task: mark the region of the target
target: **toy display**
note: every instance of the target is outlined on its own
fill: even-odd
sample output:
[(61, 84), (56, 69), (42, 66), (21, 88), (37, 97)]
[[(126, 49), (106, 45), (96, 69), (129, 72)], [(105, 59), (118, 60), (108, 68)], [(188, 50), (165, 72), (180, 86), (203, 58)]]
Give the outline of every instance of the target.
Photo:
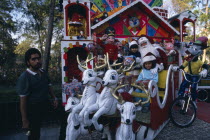
[(177, 59), (178, 53), (178, 52), (175, 48), (174, 44), (174, 40), (172, 39), (170, 40), (168, 40), (164, 42), (164, 44), (167, 56), (168, 56), (168, 64), (173, 64), (177, 62), (176, 57)]
[[(197, 82), (199, 78), (199, 75), (203, 77), (206, 77), (207, 75), (208, 68), (207, 64), (205, 64), (200, 60), (198, 59), (199, 55), (201, 55), (204, 49), (208, 47), (207, 44), (208, 38), (204, 36), (203, 37), (199, 37), (187, 50), (186, 52), (188, 55), (185, 59), (184, 63), (180, 66), (175, 66), (174, 65), (173, 70), (177, 71), (179, 69), (184, 69), (184, 67), (187, 74), (186, 75), (187, 79), (189, 79), (193, 82), (196, 82), (192, 84), (192, 89), (191, 94), (193, 102), (194, 101), (196, 101), (197, 97)], [(185, 88), (188, 88), (189, 84), (188, 80), (185, 79), (181, 84), (180, 87), (178, 94), (179, 96), (183, 96), (185, 91)], [(200, 69), (203, 69), (201, 72)]]
[[(76, 138), (80, 135), (88, 134), (88, 130), (84, 129), (84, 125), (81, 123), (80, 122), (81, 126), (79, 129), (75, 129), (74, 127), (74, 123), (73, 118), (72, 120), (73, 114), (71, 112), (75, 106), (79, 104), (80, 100), (78, 98), (74, 97), (69, 97), (67, 103), (65, 107), (65, 111), (70, 112), (70, 113), (67, 119), (66, 137), (66, 140), (76, 140)], [(77, 116), (78, 118), (78, 113)]]
[(158, 71), (162, 71), (163, 69), (167, 69), (167, 64), (168, 64), (167, 60), (167, 56), (163, 49), (162, 48), (153, 46), (152, 44), (147, 37), (142, 37), (138, 40), (139, 46), (139, 52), (141, 53), (141, 57), (144, 58), (145, 56), (149, 56), (151, 55), (155, 57), (157, 62), (157, 65), (155, 69), (154, 67), (154, 73)]
[[(109, 55), (109, 59), (112, 64), (116, 59), (117, 61), (118, 53), (118, 46), (116, 45), (115, 38), (115, 31), (113, 27), (108, 27), (107, 29), (106, 27), (105, 33), (102, 37), (100, 41), (100, 39), (98, 39), (97, 44), (101, 46), (104, 50), (104, 54), (108, 53)], [(106, 42), (103, 42), (104, 41)]]
[[(112, 95), (112, 90), (115, 89), (119, 80), (119, 76), (118, 73), (121, 72), (122, 67), (116, 70), (113, 69), (113, 67), (118, 65), (118, 66), (123, 64), (119, 63), (121, 64), (113, 63), (111, 66), (109, 63), (109, 57), (107, 56), (108, 69), (104, 76), (103, 81), (104, 88), (98, 98), (96, 104), (94, 104), (87, 109), (85, 113), (84, 119), (85, 125), (86, 123), (89, 127), (93, 122), (93, 124), (95, 127), (95, 129), (100, 131), (103, 129), (103, 125), (99, 124), (101, 125), (98, 124), (98, 118), (102, 115), (112, 115), (116, 112), (116, 108), (117, 102), (113, 96)], [(93, 117), (92, 122), (89, 119), (89, 114), (92, 112), (96, 112), (94, 116)], [(131, 65), (131, 67), (127, 69), (122, 70), (124, 71), (129, 71), (132, 67), (134, 65)]]
[(78, 96), (76, 95), (82, 93), (83, 89), (83, 87), (80, 81), (79, 83), (77, 79), (73, 79), (71, 83), (66, 83), (62, 85), (62, 89), (63, 91), (62, 92), (71, 97)]
[(133, 103), (128, 101), (125, 102), (125, 101), (121, 99), (116, 95), (116, 90), (117, 92), (118, 88), (121, 88), (126, 85), (120, 86), (118, 86), (115, 90), (113, 94), (113, 96), (117, 99), (119, 103), (117, 104), (117, 108), (120, 112), (121, 116), (121, 123), (119, 127), (117, 129), (116, 136), (116, 140), (120, 140), (124, 139), (129, 140), (140, 139), (144, 139), (144, 134), (146, 130), (146, 127), (141, 125), (136, 133), (138, 134), (134, 134), (133, 129), (133, 125), (131, 124), (135, 123), (134, 120), (136, 116), (136, 111), (141, 110), (141, 105), (143, 105), (149, 102), (150, 96), (150, 94), (144, 87), (133, 84), (132, 86), (137, 88), (140, 89), (144, 90), (146, 95), (147, 95), (147, 100), (143, 102), (142, 101), (142, 100)]
[(129, 66), (134, 62), (135, 62), (134, 56), (125, 56), (124, 59), (123, 65), (125, 66)]
[[(154, 139), (169, 121), (168, 113), (170, 105), (175, 98), (176, 89), (182, 79), (178, 72), (172, 71), (174, 64), (178, 65), (182, 65), (182, 58), (181, 54), (182, 46), (176, 48), (176, 42), (171, 41), (172, 38), (178, 38), (178, 42), (182, 42), (183, 36), (182, 29), (177, 30), (177, 27), (182, 27), (189, 21), (195, 22), (194, 16), (190, 12), (186, 12), (167, 21), (167, 10), (160, 7), (153, 7), (162, 5), (162, 0), (127, 0), (123, 1), (111, 0), (93, 0), (91, 1), (63, 0), (64, 20), (64, 35), (61, 44), (62, 63), (63, 105), (66, 105), (66, 110), (72, 110), (68, 118), (68, 124), (66, 134), (66, 140), (72, 140), (77, 139), (79, 134), (83, 134), (90, 133), (94, 130), (102, 133), (102, 138), (110, 140), (114, 137), (119, 140), (150, 139)], [(146, 84), (135, 85), (135, 80), (132, 80), (134, 76), (138, 77), (142, 69), (141, 65), (146, 57), (150, 57), (154, 60), (158, 60), (156, 66), (148, 71), (157, 76), (156, 81), (152, 79), (142, 82)], [(145, 113), (142, 109), (146, 103), (150, 104), (149, 111)], [(137, 94), (131, 90), (135, 88), (143, 90)], [(172, 55), (176, 52), (173, 62), (167, 57)], [(80, 100), (75, 94), (82, 91), (82, 96)], [(131, 128), (135, 126), (137, 135), (135, 136)], [(177, 22), (184, 16), (185, 22)], [(98, 82), (104, 87), (97, 88)], [(85, 89), (79, 90), (82, 83)], [(136, 97), (140, 97), (141, 100), (134, 101)], [(74, 78), (78, 80), (74, 85)], [(131, 118), (125, 118), (128, 114)], [(158, 43), (165, 43), (165, 46)], [(127, 75), (127, 73), (132, 73), (132, 75)], [(193, 16), (186, 16), (186, 14), (191, 15)], [(201, 74), (205, 74), (204, 70)], [(72, 102), (75, 102), (73, 107)], [(69, 103), (72, 105), (70, 108)]]
[[(80, 103), (72, 110), (72, 115), (73, 115), (72, 119), (74, 122), (75, 129), (78, 129), (80, 126), (80, 121), (84, 120), (83, 119), (84, 114), (88, 107), (93, 104), (96, 103), (97, 99), (98, 93), (96, 93), (96, 89), (97, 75), (96, 70), (100, 69), (106, 66), (107, 64), (105, 60), (105, 62), (102, 66), (98, 67), (96, 65), (95, 69), (92, 69), (88, 68), (88, 64), (87, 63), (91, 61), (94, 58), (89, 59), (87, 58), (86, 62), (85, 60), (85, 65), (82, 65), (79, 60), (78, 55), (77, 58), (79, 65), (85, 69), (85, 71), (83, 73), (82, 84), (84, 84), (86, 85), (84, 90), (83, 93)], [(78, 117), (76, 117), (76, 115), (79, 111), (80, 112)], [(78, 118), (80, 119), (77, 119)]]

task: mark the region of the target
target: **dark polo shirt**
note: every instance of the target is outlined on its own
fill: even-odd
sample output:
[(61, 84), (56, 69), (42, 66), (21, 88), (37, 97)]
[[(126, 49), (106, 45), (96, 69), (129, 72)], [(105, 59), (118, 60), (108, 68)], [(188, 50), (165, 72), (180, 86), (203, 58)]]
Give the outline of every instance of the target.
[(22, 73), (20, 77), (18, 79), (16, 87), (17, 92), (20, 97), (27, 96), (28, 98), (28, 103), (34, 103), (47, 101), (49, 98), (49, 90), (50, 82), (47, 74), (44, 70), (40, 69), (41, 73), (41, 76), (38, 74), (34, 72), (29, 69), (26, 70), (26, 71)]

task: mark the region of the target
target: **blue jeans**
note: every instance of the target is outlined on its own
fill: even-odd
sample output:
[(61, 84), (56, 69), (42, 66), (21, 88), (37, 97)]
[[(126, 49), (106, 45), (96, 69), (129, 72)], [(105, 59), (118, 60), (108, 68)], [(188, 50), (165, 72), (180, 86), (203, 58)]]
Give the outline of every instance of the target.
[[(186, 74), (186, 75), (187, 80), (184, 79), (185, 80), (181, 83), (180, 88), (178, 94), (179, 96), (183, 96), (185, 91), (185, 88), (189, 88), (190, 83), (187, 81), (188, 80), (192, 82), (198, 82), (199, 76), (197, 75), (192, 75)], [(193, 83), (191, 86), (191, 96), (193, 101), (195, 101), (197, 98), (197, 83)]]

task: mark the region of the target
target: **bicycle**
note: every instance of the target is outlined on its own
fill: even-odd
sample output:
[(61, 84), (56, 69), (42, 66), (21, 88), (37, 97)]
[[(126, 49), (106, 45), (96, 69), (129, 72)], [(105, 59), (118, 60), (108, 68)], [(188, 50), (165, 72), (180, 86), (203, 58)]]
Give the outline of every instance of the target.
[[(208, 91), (209, 93), (209, 88), (199, 88), (198, 93), (198, 97), (196, 98), (200, 101), (204, 102), (208, 100), (209, 99), (209, 95)], [(204, 81), (208, 79), (209, 81), (210, 75), (209, 73), (206, 78), (202, 79), (201, 80), (200, 87), (208, 85), (208, 84)], [(206, 85), (201, 85), (204, 84)]]
[(189, 88), (186, 90), (185, 91), (184, 96), (176, 98), (173, 102), (170, 109), (169, 115), (172, 122), (174, 124), (179, 127), (184, 128), (184, 127), (188, 127), (195, 121), (196, 115), (196, 110), (197, 108), (195, 104), (193, 103), (191, 95), (191, 88), (192, 84), (198, 83), (200, 81), (201, 77), (199, 78), (197, 82), (193, 82), (187, 79), (186, 74), (184, 70), (180, 69), (183, 73), (185, 80), (189, 82)]
[(203, 89), (199, 90), (198, 90), (197, 94), (198, 92), (198, 97), (196, 98), (200, 101), (204, 101), (203, 102), (207, 101), (208, 97), (209, 99), (208, 91)]

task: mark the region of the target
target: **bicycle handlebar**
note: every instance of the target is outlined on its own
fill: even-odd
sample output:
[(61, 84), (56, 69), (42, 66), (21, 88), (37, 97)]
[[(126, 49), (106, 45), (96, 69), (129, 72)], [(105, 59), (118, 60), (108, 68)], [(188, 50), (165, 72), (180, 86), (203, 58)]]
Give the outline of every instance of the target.
[[(187, 79), (186, 75), (187, 73), (182, 69), (178, 69), (181, 70), (184, 76), (185, 80), (189, 82), (194, 84), (199, 82), (201, 80), (202, 76), (198, 75), (199, 77), (198, 81), (197, 82), (193, 82)], [(193, 74), (188, 74), (191, 75)]]

